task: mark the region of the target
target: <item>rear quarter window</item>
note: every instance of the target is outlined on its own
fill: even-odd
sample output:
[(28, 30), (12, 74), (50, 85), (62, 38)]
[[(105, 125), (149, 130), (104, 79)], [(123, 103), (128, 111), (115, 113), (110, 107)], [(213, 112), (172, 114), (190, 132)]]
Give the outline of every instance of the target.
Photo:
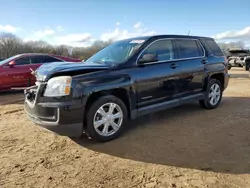
[(222, 51), (215, 41), (212, 39), (205, 39), (204, 41), (211, 52), (216, 56), (224, 56), (223, 52)]

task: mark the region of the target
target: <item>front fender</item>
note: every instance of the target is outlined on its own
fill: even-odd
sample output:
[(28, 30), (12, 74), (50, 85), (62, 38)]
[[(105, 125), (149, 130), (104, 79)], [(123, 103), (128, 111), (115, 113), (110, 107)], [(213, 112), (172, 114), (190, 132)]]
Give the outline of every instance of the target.
[(72, 88), (73, 90), (73, 100), (77, 100), (79, 102), (84, 106), (85, 106), (88, 100), (91, 95), (100, 92), (105, 93), (105, 92), (109, 93), (110, 91), (117, 90), (123, 90), (127, 96), (126, 97), (128, 98), (130, 111), (135, 109), (136, 107), (136, 91), (134, 86), (134, 82), (128, 74), (120, 74), (115, 75), (109, 74), (109, 75), (94, 77), (88, 79), (84, 79), (78, 78), (74, 80), (74, 84)]

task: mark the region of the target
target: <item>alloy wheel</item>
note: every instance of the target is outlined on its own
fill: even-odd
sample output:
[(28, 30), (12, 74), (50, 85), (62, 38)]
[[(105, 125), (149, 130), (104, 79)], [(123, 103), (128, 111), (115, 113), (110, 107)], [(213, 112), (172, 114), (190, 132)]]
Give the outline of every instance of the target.
[(118, 131), (122, 124), (123, 120), (123, 113), (121, 108), (118, 104), (112, 103), (107, 103), (103, 105), (96, 111), (96, 112), (94, 116), (93, 123), (95, 130), (98, 134), (105, 137), (110, 136), (114, 134)]
[(221, 90), (219, 85), (216, 83), (214, 83), (211, 87), (209, 91), (209, 97), (208, 95), (209, 99), (209, 103), (214, 106), (220, 101), (221, 94)]

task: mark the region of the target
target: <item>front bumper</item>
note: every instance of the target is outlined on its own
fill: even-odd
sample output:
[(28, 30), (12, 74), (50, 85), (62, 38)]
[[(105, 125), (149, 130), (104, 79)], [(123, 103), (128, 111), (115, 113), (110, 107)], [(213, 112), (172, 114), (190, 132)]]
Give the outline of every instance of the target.
[[(24, 109), (27, 114), (29, 119), (36, 124), (49, 130), (60, 135), (72, 137), (80, 137), (83, 132), (83, 119), (84, 109), (82, 105), (79, 105), (79, 102), (68, 102), (64, 101), (56, 102), (57, 101), (49, 102), (39, 102), (39, 99), (31, 103), (26, 95), (24, 105)], [(36, 96), (36, 98), (43, 98), (38, 96)], [(39, 95), (39, 92), (36, 94)]]

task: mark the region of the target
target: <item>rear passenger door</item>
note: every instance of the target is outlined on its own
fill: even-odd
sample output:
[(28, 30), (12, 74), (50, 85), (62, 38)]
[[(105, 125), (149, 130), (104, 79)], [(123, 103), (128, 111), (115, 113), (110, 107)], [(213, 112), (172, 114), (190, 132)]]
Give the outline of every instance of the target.
[(207, 61), (205, 57), (205, 52), (199, 41), (195, 39), (175, 39), (174, 41), (178, 54), (178, 58), (182, 68), (182, 73), (180, 77), (180, 81), (178, 87), (179, 89), (179, 93), (180, 97), (183, 97), (195, 94), (202, 92), (203, 86), (203, 79), (205, 75), (204, 76), (205, 65)]

